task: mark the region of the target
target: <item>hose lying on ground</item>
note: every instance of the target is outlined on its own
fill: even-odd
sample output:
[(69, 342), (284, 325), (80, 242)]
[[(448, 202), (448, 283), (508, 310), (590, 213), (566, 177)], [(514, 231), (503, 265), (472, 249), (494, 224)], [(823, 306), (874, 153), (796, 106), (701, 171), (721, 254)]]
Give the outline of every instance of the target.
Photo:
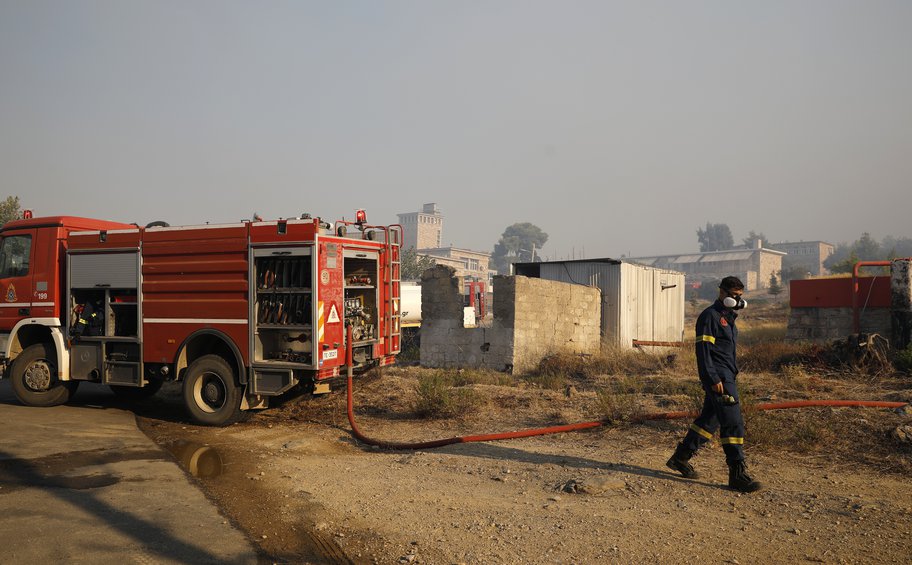
[[(422, 442), (396, 442), (372, 439), (362, 433), (356, 423), (353, 410), (353, 377), (349, 369), (347, 383), (347, 413), (353, 436), (365, 444), (392, 450), (414, 450), (435, 448), (459, 443), (482, 442), (520, 438), (590, 429), (605, 425), (605, 421), (596, 421), (500, 433), (460, 436)], [(774, 403), (766, 403), (755, 405), (756, 410), (773, 410), (812, 407), (858, 407), (899, 408), (909, 404), (904, 402), (869, 401), (855, 400), (804, 400)], [(680, 419), (697, 416), (697, 412), (681, 411), (646, 414), (633, 421), (664, 420)]]

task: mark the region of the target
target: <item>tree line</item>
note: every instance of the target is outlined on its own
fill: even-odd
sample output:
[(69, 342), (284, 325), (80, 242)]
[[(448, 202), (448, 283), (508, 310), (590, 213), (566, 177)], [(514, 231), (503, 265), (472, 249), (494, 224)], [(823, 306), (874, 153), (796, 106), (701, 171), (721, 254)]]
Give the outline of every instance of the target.
[(856, 262), (861, 261), (882, 261), (908, 257), (912, 257), (912, 238), (904, 237), (886, 236), (879, 242), (871, 236), (869, 232), (864, 232), (861, 237), (851, 243), (837, 243), (833, 254), (824, 261), (824, 266), (833, 273), (851, 273)]

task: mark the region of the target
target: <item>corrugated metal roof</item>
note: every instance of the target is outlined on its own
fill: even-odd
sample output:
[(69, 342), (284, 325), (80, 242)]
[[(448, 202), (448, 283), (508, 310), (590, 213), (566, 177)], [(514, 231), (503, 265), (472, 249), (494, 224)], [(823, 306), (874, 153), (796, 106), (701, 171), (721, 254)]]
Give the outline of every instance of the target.
[(699, 262), (703, 256), (701, 253), (696, 255), (683, 255), (678, 257), (674, 259), (671, 263), (675, 264), (690, 263), (694, 263)]
[(590, 259), (555, 260), (547, 261), (523, 262), (516, 262), (515, 265), (541, 265), (550, 264), (573, 263), (597, 263), (620, 264), (621, 260), (610, 258), (592, 258)]
[(707, 263), (725, 261), (736, 261), (747, 260), (751, 258), (754, 252), (755, 251), (739, 251), (737, 252), (715, 253), (705, 255), (701, 262)]
[(653, 265), (659, 258), (644, 258), (642, 259), (636, 259), (624, 260), (623, 262), (627, 263), (638, 264), (642, 265), (649, 266)]

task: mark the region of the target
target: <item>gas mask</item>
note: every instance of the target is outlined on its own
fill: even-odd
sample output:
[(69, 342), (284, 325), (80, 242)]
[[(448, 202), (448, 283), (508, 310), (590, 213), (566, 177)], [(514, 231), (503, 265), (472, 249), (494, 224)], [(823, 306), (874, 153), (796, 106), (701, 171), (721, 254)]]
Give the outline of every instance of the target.
[(729, 296), (724, 298), (722, 302), (725, 307), (735, 310), (739, 310), (744, 308), (747, 306), (747, 302), (741, 297), (735, 298)]

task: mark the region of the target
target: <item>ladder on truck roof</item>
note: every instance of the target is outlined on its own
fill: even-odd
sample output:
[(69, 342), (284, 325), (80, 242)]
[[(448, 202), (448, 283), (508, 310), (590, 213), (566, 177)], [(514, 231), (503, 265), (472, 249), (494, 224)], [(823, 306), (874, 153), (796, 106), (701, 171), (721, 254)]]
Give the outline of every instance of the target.
[(402, 228), (399, 224), (390, 226), (385, 230), (386, 266), (384, 277), (384, 283), (387, 287), (386, 298), (386, 304), (384, 320), (384, 333), (388, 343), (387, 354), (399, 353), (401, 351), (400, 340), (401, 330), (400, 326), (401, 316), (400, 310), (401, 302), (401, 271), (400, 250), (402, 239)]

